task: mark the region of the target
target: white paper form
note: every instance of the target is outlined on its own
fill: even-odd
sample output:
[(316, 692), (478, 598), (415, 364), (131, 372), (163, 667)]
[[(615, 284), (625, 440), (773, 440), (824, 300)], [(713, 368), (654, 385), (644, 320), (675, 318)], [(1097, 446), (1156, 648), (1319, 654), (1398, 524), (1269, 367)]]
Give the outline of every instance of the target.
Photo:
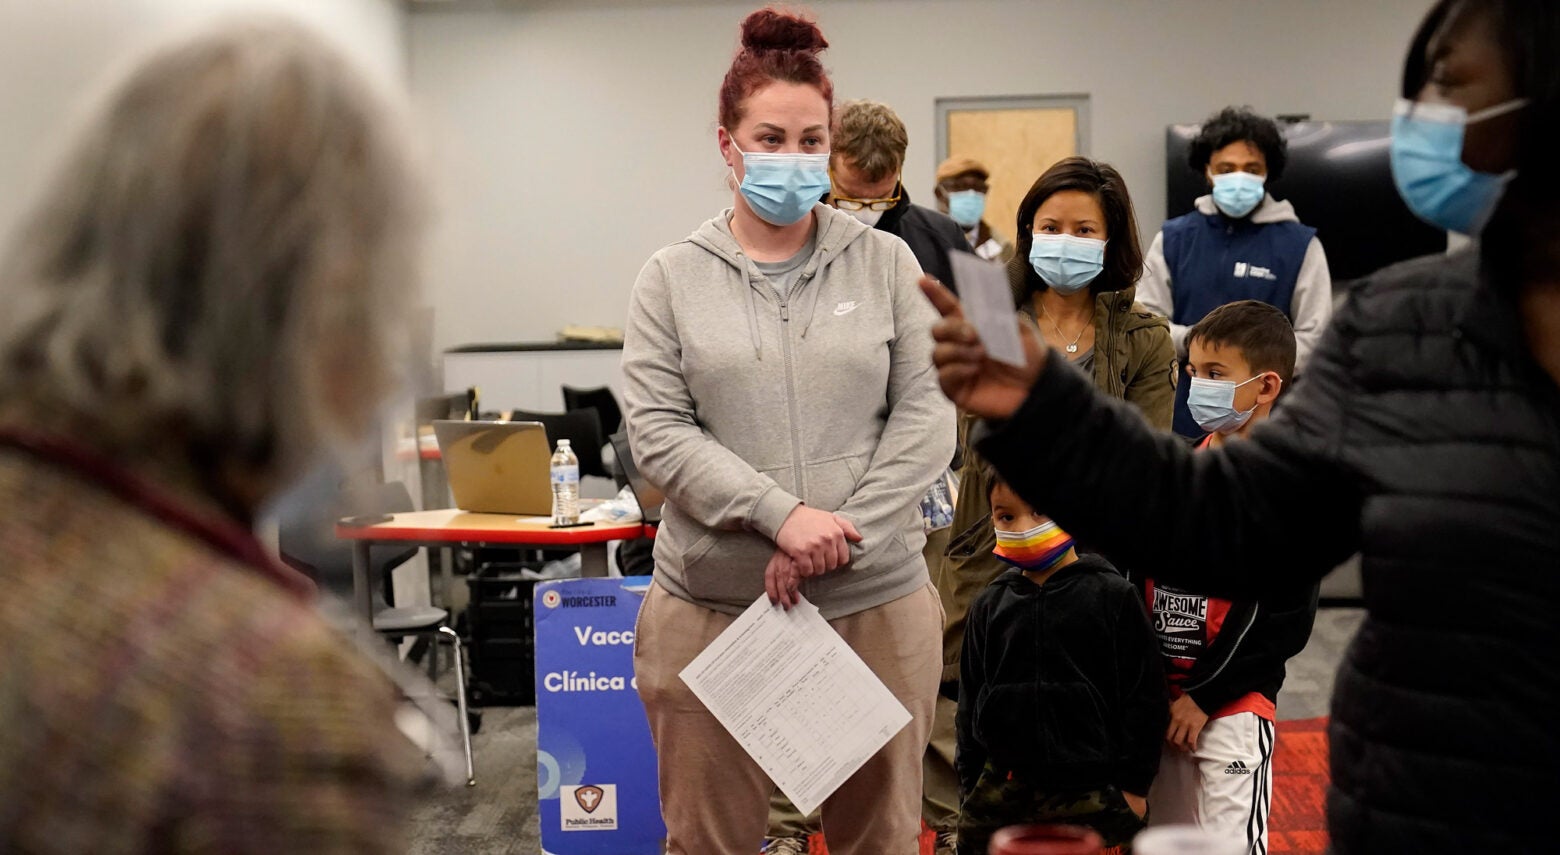
[(1000, 264), (983, 260), (968, 252), (950, 251), (948, 255), (964, 313), (975, 327), (988, 354), (993, 359), (1020, 367), (1025, 365), (1024, 349), (1019, 336), (1013, 298), (1005, 268)]
[(680, 673), (680, 677), (804, 815), (809, 814), (911, 720), (910, 713), (807, 600), (785, 611), (762, 596)]

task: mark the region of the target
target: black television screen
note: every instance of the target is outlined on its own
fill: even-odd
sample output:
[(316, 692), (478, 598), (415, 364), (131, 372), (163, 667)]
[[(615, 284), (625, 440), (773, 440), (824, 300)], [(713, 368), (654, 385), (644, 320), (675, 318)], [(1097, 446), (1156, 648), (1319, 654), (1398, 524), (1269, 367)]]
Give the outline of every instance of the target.
[[(1306, 121), (1285, 125), (1289, 157), (1284, 177), (1267, 185), (1273, 197), (1291, 201), (1301, 222), (1315, 228), (1325, 250), (1335, 287), (1398, 261), (1446, 250), (1446, 233), (1419, 220), (1406, 206), (1394, 187), (1389, 161), (1390, 124), (1383, 121), (1320, 122)], [(1196, 198), (1209, 192), (1205, 176), (1187, 164), (1188, 151), (1200, 125), (1180, 124), (1167, 127), (1167, 216), (1172, 218), (1192, 211)]]

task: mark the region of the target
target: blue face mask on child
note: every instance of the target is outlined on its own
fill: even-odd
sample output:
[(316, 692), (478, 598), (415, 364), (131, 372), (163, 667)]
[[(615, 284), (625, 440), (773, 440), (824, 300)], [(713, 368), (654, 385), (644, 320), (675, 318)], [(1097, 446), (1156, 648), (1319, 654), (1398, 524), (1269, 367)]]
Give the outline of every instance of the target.
[(1063, 294), (1076, 293), (1094, 281), (1103, 271), (1106, 241), (1063, 234), (1034, 234), (1029, 259), (1032, 267), (1049, 288)]
[(1465, 127), (1527, 106), (1527, 99), (1515, 99), (1469, 115), (1463, 108), (1444, 104), (1420, 104), (1400, 98), (1395, 107), (1391, 133), (1391, 167), (1397, 189), (1411, 210), (1422, 219), (1437, 227), (1467, 235), (1479, 234), (1497, 206), (1514, 172), (1498, 175), (1476, 172), (1462, 161)]
[(950, 218), (967, 230), (975, 228), (981, 222), (986, 204), (986, 194), (976, 190), (965, 190), (947, 193)]
[(744, 174), (739, 190), (755, 213), (766, 222), (778, 226), (788, 226), (800, 221), (832, 186), (828, 172), (829, 154), (742, 152), (733, 141), (731, 146), (743, 156)]
[(1247, 423), (1255, 411), (1256, 405), (1245, 411), (1237, 411), (1233, 405), (1237, 388), (1264, 376), (1259, 374), (1245, 381), (1238, 383), (1232, 381), (1208, 379), (1196, 377), (1190, 378), (1190, 388), (1188, 396), (1188, 408), (1195, 421), (1207, 433), (1231, 433), (1238, 430)]
[(1251, 213), (1265, 198), (1265, 177), (1245, 172), (1238, 171), (1212, 175), (1212, 195), (1217, 208), (1227, 216), (1234, 219), (1242, 219)]

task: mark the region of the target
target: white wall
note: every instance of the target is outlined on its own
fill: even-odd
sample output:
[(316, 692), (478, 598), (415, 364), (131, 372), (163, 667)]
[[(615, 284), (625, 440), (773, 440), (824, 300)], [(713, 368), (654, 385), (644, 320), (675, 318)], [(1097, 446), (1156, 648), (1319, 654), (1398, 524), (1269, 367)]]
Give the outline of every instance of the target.
[[(714, 140), (717, 86), (736, 46), (738, 22), (759, 0), (659, 2), (648, 0), (492, 0), (447, 9), (416, 7), (409, 21), (413, 95), (432, 126), (445, 195), (427, 282), (439, 347), (478, 341), (546, 340), (567, 322), (621, 326), (633, 278), (652, 251), (683, 236), (729, 201)], [(1168, 123), (1198, 120), (1226, 103), (1247, 103), (1266, 113), (1308, 113), (1319, 119), (1384, 119), (1394, 98), (1403, 51), (1429, 0), (816, 0), (810, 3), (833, 47), (824, 55), (840, 98), (871, 97), (894, 105), (911, 132), (905, 182), (913, 197), (928, 204), (935, 159), (934, 101), (937, 97), (1085, 93), (1092, 97), (1092, 155), (1115, 163), (1128, 178), (1144, 229), (1156, 228), (1164, 209), (1163, 128)]]
[(102, 77), (136, 51), (181, 27), (191, 27), (217, 16), (267, 11), (297, 17), (333, 39), (373, 73), (402, 84), (406, 74), (405, 12), (400, 0), (0, 0), (0, 237), (7, 233), (53, 164), (70, 119), (81, 110), (83, 98), (95, 93)]

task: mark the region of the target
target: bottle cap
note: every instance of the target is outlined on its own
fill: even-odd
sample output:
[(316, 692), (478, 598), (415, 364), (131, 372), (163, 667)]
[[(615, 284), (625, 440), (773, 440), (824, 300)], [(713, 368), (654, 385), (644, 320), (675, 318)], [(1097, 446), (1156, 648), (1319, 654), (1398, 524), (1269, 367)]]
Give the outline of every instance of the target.
[(569, 439), (558, 439), (558, 447), (570, 447), (571, 443)]

